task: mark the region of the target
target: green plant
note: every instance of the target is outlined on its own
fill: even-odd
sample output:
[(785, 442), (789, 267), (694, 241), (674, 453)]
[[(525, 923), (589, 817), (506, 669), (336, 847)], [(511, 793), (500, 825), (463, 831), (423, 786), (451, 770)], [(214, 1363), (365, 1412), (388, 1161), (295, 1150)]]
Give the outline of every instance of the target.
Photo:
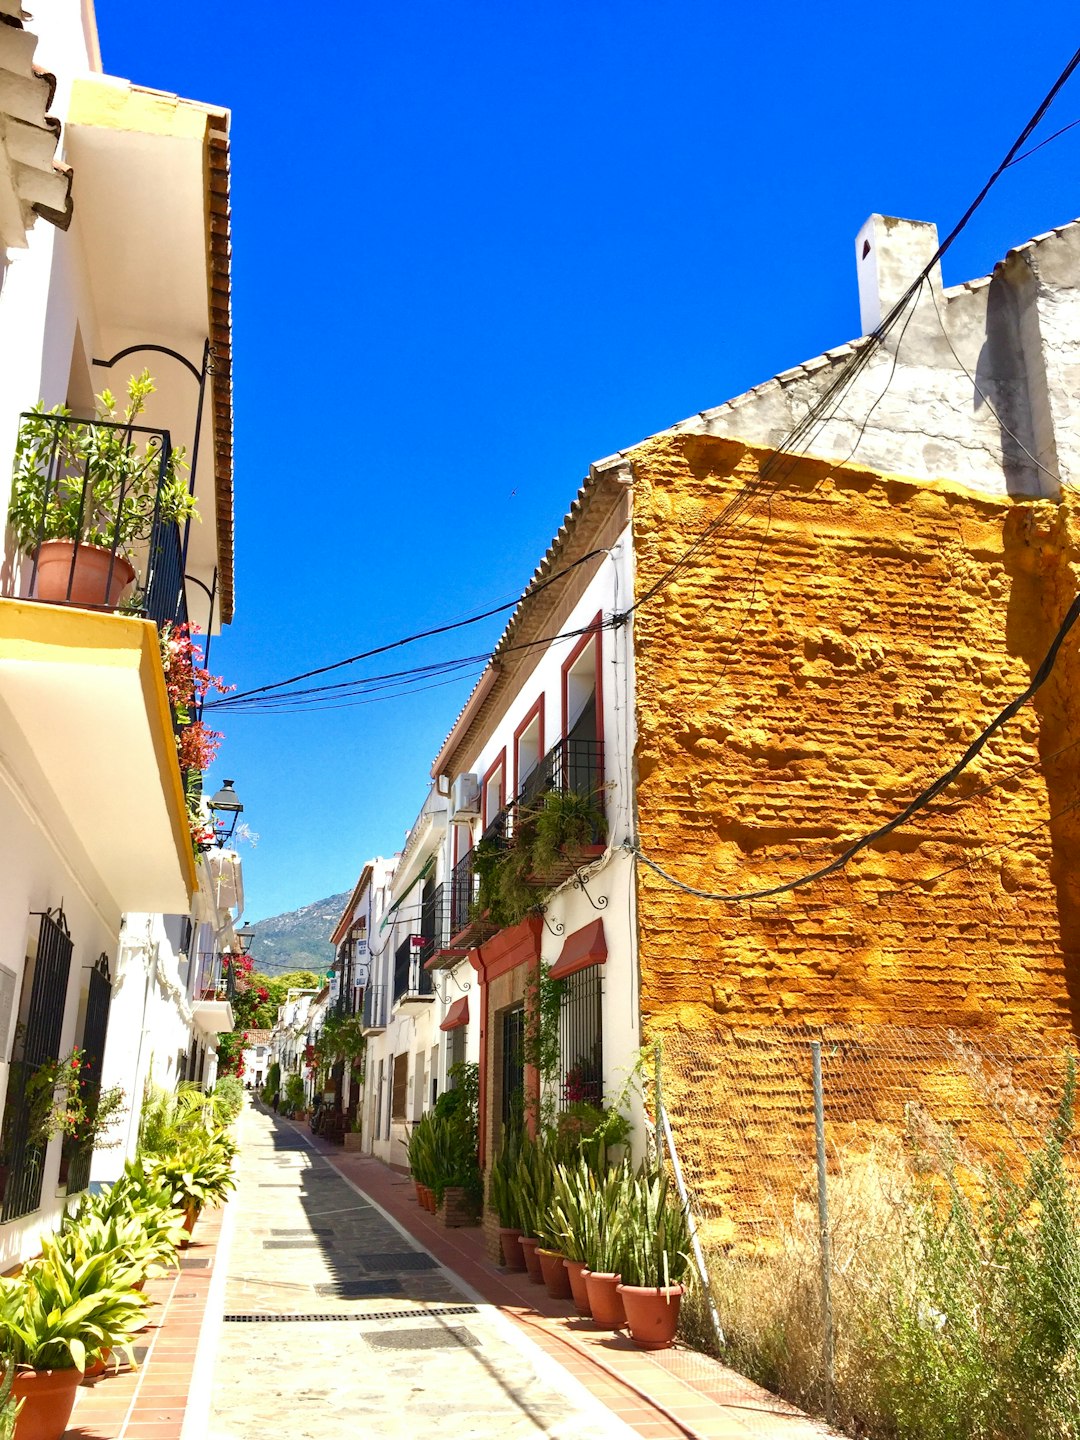
[(273, 1061), (268, 1068), (267, 1078), (262, 1091), (262, 1098), (265, 1104), (271, 1104), (275, 1096), (280, 1094), (281, 1074), (281, 1068), (279, 1062)]
[(685, 1209), (678, 1197), (671, 1193), (666, 1172), (652, 1173), (646, 1171), (638, 1175), (627, 1185), (622, 1211), (623, 1247), (621, 1270), (624, 1283), (637, 1286), (666, 1287), (679, 1285), (688, 1273), (690, 1244), (689, 1223)]
[(552, 1176), (552, 1185), (547, 1227), (555, 1248), (569, 1260), (585, 1263), (594, 1221), (596, 1178), (595, 1171), (580, 1157), (574, 1164), (556, 1164)]
[(577, 1172), (577, 1182), (581, 1188), (581, 1200), (584, 1228), (584, 1259), (589, 1269), (598, 1273), (621, 1273), (625, 1250), (625, 1217), (635, 1176), (625, 1163), (598, 1176), (586, 1165)]
[(214, 1087), (213, 1095), (220, 1101), (228, 1122), (232, 1122), (241, 1111), (244, 1100), (244, 1088), (240, 1079), (234, 1075), (224, 1075), (218, 1079)]
[(16, 1365), (26, 1365), (36, 1369), (85, 1369), (87, 1356), (107, 1348), (122, 1351), (133, 1364), (132, 1339), (145, 1325), (146, 1298), (116, 1280), (115, 1257), (108, 1252), (76, 1257), (64, 1253), (56, 1239), (45, 1234), (41, 1240), (42, 1257), (27, 1264), (17, 1277), (0, 1277), (0, 1333), (3, 1349)]
[(16, 1423), (23, 1406), (24, 1400), (16, 1400), (13, 1394), (13, 1387), (15, 1375), (15, 1365), (10, 1353), (0, 1354), (0, 1365), (3, 1371), (0, 1381), (0, 1440), (14, 1440)]
[(170, 1192), (172, 1205), (177, 1209), (200, 1211), (205, 1205), (220, 1204), (234, 1187), (230, 1148), (224, 1136), (197, 1136), (191, 1135), (183, 1148), (143, 1161), (149, 1180)]
[(531, 827), (530, 861), (534, 875), (543, 880), (552, 880), (568, 859), (574, 860), (589, 845), (606, 835), (606, 820), (603, 810), (592, 793), (568, 788), (548, 791), (533, 812)]
[(553, 1161), (547, 1145), (542, 1138), (535, 1140), (522, 1133), (518, 1160), (513, 1179), (521, 1221), (521, 1230), (527, 1236), (543, 1239), (551, 1193)]
[(504, 1129), (499, 1149), (492, 1162), (489, 1173), (489, 1203), (498, 1215), (500, 1225), (506, 1229), (523, 1229), (523, 1224), (516, 1180), (517, 1171), (522, 1145), (521, 1127), (508, 1124)]
[(153, 1156), (170, 1153), (201, 1137), (216, 1135), (228, 1124), (227, 1108), (220, 1095), (206, 1092), (195, 1082), (183, 1082), (173, 1093), (148, 1084), (145, 1092), (139, 1132), (138, 1155)]
[(304, 1109), (306, 1105), (306, 1092), (302, 1076), (296, 1072), (288, 1074), (285, 1082), (284, 1095), (284, 1103), (286, 1110), (293, 1114)]
[(16, 445), (13, 484), (8, 519), (21, 549), (30, 553), (41, 540), (59, 539), (124, 550), (150, 537), (155, 517), (165, 523), (182, 523), (196, 514), (186, 478), (183, 447), (172, 449), (163, 458), (160, 438), (136, 436), (132, 428), (156, 387), (147, 370), (127, 381), (127, 402), (121, 412), (111, 391), (101, 391), (95, 420), (59, 423), (72, 415), (68, 407), (59, 404), (46, 412), (40, 402), (21, 424)]

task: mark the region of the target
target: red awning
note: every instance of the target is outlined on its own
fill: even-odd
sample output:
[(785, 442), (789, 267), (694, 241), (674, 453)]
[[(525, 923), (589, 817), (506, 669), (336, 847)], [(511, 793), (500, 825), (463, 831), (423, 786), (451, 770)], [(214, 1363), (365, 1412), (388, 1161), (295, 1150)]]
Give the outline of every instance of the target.
[(563, 979), (593, 964), (606, 962), (607, 948), (602, 919), (597, 919), (566, 937), (560, 956), (549, 972), (549, 978), (553, 980)]
[(445, 1018), (439, 1027), (443, 1031), (450, 1031), (467, 1024), (469, 1019), (468, 1000), (467, 996), (454, 1001), (450, 1007)]

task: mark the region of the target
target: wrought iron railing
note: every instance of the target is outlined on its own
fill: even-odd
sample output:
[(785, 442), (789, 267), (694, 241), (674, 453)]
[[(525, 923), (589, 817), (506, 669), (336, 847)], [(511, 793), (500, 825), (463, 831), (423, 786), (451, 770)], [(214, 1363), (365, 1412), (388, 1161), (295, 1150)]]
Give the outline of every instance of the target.
[(467, 929), (471, 922), (479, 888), (479, 876), (475, 869), (473, 852), (471, 850), (458, 860), (451, 874), (449, 901), (449, 934), (452, 939)]
[(431, 999), (434, 995), (433, 977), (424, 969), (419, 957), (423, 939), (418, 935), (410, 935), (396, 948), (394, 962), (393, 1001), (395, 1005), (404, 998)]
[[(89, 975), (87, 1007), (82, 1040), (86, 1069), (79, 1083), (89, 1098), (92, 1112), (96, 1114), (97, 1104), (100, 1099), (104, 1052), (112, 992), (110, 967), (107, 955), (103, 953)], [(67, 1159), (67, 1191), (72, 1194), (85, 1190), (89, 1182), (94, 1145), (92, 1141), (72, 1142), (65, 1140), (62, 1160)]]
[(230, 1002), (236, 998), (237, 991), (235, 971), (229, 955), (212, 952), (204, 952), (199, 955), (199, 981), (196, 992), (196, 998), (202, 1000), (226, 999)]
[(604, 742), (565, 738), (556, 742), (529, 774), (520, 788), (514, 804), (514, 810), (533, 807), (549, 792), (567, 793), (572, 792), (592, 799), (598, 810), (604, 810)]
[(421, 943), (418, 953), (422, 965), (434, 955), (447, 948), (452, 933), (451, 918), (450, 887), (440, 884), (423, 902), (421, 907), (420, 928)]
[(569, 976), (562, 983), (559, 1020), (559, 1106), (564, 1109), (576, 1104), (586, 1103), (596, 1107), (603, 1106), (603, 1027), (602, 1023), (603, 967), (595, 963)]
[(385, 1005), (386, 988), (382, 985), (368, 985), (364, 990), (363, 1013), (363, 1025), (366, 1030), (384, 1029), (386, 1024)]
[(54, 603), (112, 610), (125, 603), (160, 624), (185, 622), (187, 615), (184, 592), (185, 540), (178, 522), (186, 507), (186, 486), (167, 430), (106, 420), (90, 421), (72, 416), (26, 412), (21, 416), (10, 519), (20, 545), (31, 558), (30, 594)]

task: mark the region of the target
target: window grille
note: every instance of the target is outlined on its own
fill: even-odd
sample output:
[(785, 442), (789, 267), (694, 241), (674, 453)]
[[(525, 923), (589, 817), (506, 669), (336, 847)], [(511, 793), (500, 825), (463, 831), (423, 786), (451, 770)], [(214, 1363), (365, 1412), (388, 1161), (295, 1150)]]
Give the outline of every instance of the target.
[(602, 965), (593, 964), (567, 977), (563, 982), (559, 1026), (560, 1073), (559, 1108), (565, 1109), (574, 1104), (586, 1103), (599, 1107), (603, 1106), (602, 977)]

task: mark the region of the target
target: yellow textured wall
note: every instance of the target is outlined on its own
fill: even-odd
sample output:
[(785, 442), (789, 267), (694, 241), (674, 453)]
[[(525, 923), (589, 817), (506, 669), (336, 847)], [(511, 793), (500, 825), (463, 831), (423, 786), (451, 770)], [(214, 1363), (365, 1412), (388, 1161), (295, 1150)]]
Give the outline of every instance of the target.
[[(734, 530), (709, 542), (674, 582), (635, 613), (640, 838), (644, 851), (693, 886), (738, 890), (792, 877), (832, 858), (850, 840), (889, 817), (956, 757), (987, 721), (1029, 681), (1076, 589), (1076, 503), (992, 501), (943, 482), (935, 485), (800, 461)], [(824, 882), (775, 900), (731, 905), (694, 900), (638, 867), (643, 1024), (646, 1036), (669, 1027), (844, 1021), (914, 1025), (1074, 1027), (1080, 1008), (1077, 782), (1080, 748), (1079, 627), (1046, 686), (931, 810)], [(633, 450), (636, 593), (642, 595), (743, 485), (755, 479), (764, 456), (730, 440), (676, 435)]]

